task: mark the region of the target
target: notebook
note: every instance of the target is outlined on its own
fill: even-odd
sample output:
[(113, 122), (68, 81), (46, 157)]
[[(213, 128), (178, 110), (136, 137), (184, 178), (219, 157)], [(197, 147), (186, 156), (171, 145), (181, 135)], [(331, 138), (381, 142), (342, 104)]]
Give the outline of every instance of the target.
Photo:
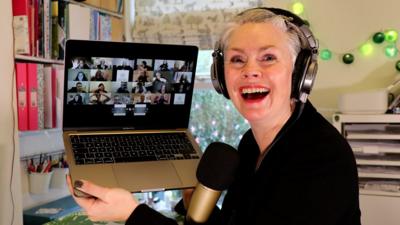
[(197, 182), (195, 174), (201, 153), (200, 149), (188, 128), (198, 50), (195, 46), (136, 43), (69, 40), (66, 42), (63, 115), (63, 138), (72, 181), (83, 179), (108, 187), (120, 187), (133, 192), (143, 192), (194, 187)]

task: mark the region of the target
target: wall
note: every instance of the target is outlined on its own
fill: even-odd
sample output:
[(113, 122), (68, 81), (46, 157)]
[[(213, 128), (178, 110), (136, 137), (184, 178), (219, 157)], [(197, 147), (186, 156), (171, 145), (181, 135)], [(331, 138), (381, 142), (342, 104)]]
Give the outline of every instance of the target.
[[(8, 225), (11, 224), (22, 224), (22, 207), (20, 193), (20, 186), (19, 163), (19, 154), (14, 146), (13, 141), (16, 136), (16, 133), (13, 129), (15, 122), (14, 118), (15, 101), (12, 96), (15, 90), (11, 89), (14, 87), (13, 80), (13, 48), (12, 11), (11, 0), (4, 1), (0, 1), (0, 26), (2, 29), (2, 37), (0, 43), (0, 81), (1, 79), (0, 86), (0, 104), (1, 108), (0, 113), (0, 194), (0, 224)], [(12, 185), (10, 185), (11, 175), (12, 173)], [(13, 153), (15, 153), (13, 164)], [(14, 170), (12, 170), (12, 165), (14, 165)], [(11, 198), (13, 195), (13, 201)]]
[[(400, 6), (400, 0), (354, 0), (350, 1), (346, 0), (327, 1), (319, 0), (296, 0), (304, 4), (305, 8), (304, 12), (301, 16), (310, 22), (312, 30), (320, 42), (320, 49), (328, 48), (334, 53), (333, 58), (328, 61), (320, 60), (318, 73), (315, 86), (310, 99), (326, 117), (330, 118), (332, 113), (336, 112), (338, 96), (342, 93), (354, 91), (361, 91), (385, 87), (392, 83), (395, 76), (399, 77), (394, 65), (399, 58), (389, 59), (384, 55), (384, 47), (388, 44), (375, 45), (375, 52), (369, 57), (361, 56), (358, 51), (359, 47), (370, 39), (374, 33), (388, 29), (395, 29), (399, 31), (400, 26), (399, 22), (400, 16), (396, 11)], [(136, 0), (137, 16), (133, 32), (133, 40), (140, 42), (153, 42), (194, 44), (203, 49), (213, 48), (214, 43), (223, 23), (238, 12), (246, 8), (258, 5), (266, 7), (275, 7), (290, 9), (294, 0), (261, 0), (233, 1), (209, 0), (200, 2), (193, 0), (180, 1), (172, 0)], [(350, 65), (344, 64), (341, 59), (342, 55), (349, 52), (355, 55), (355, 62)]]
[[(400, 32), (400, 14), (397, 12), (400, 7), (400, 1), (396, 0), (382, 0), (378, 1), (372, 0), (338, 0), (334, 1), (308, 0), (298, 0), (304, 4), (304, 13), (302, 17), (309, 21), (313, 32), (320, 42), (320, 49), (328, 48), (334, 53), (332, 59), (328, 61), (319, 60), (319, 70), (314, 88), (311, 97), (312, 102), (318, 107), (319, 111), (329, 118), (333, 112), (337, 111), (337, 102), (338, 96), (342, 93), (368, 90), (383, 87), (387, 87), (395, 78), (399, 79), (400, 75), (395, 68), (395, 62), (400, 58), (388, 59), (384, 54), (384, 44), (380, 45), (375, 45), (375, 51), (371, 56), (367, 57), (361, 56), (358, 51), (358, 47), (370, 39), (375, 32), (384, 31), (387, 29), (394, 29)], [(289, 9), (292, 1), (286, 0), (264, 0), (264, 6), (274, 6)], [(341, 55), (349, 51), (355, 55), (355, 60), (353, 64), (347, 65), (341, 62)]]

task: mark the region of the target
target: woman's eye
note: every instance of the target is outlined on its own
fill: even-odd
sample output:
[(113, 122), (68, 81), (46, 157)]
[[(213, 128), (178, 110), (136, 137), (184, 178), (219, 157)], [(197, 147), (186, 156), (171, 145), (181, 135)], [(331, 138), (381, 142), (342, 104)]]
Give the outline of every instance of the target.
[(273, 55), (269, 54), (264, 56), (263, 55), (262, 61), (272, 61), (276, 59), (277, 58)]
[(240, 64), (244, 63), (244, 59), (241, 57), (239, 57), (235, 56), (237, 57), (232, 57), (230, 60), (231, 63), (235, 63), (236, 65), (236, 63)]

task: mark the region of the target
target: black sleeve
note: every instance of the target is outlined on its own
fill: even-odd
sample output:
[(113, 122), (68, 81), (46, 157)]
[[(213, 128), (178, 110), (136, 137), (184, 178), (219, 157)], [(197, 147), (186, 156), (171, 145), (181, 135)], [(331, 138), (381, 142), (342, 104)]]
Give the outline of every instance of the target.
[[(216, 206), (211, 213), (209, 218), (207, 222), (202, 224), (203, 225), (221, 225), (221, 216), (220, 209)], [(181, 200), (175, 207), (175, 211), (179, 214), (185, 216), (186, 216), (187, 212), (183, 204), (183, 200)], [(185, 220), (185, 225), (194, 225), (194, 223), (189, 223), (189, 222)]]
[(140, 204), (132, 213), (125, 223), (127, 225), (177, 225), (177, 222), (173, 219), (167, 217), (156, 211), (148, 206), (144, 204)]

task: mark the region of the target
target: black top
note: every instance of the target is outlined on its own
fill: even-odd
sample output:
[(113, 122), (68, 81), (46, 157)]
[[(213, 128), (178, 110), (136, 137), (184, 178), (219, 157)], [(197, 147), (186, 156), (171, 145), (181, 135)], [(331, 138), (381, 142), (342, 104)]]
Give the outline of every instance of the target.
[[(334, 127), (317, 112), (310, 102), (306, 102), (302, 115), (296, 120), (294, 113), (280, 134), (268, 151), (258, 169), (256, 167), (259, 149), (251, 130), (244, 135), (239, 145), (240, 163), (239, 173), (237, 178), (228, 190), (221, 209), (215, 208), (207, 224), (227, 224), (234, 225), (238, 224), (305, 225), (360, 225), (360, 215), (358, 193), (358, 181), (356, 163), (351, 149), (347, 142)], [(162, 216), (145, 205), (140, 205), (132, 214), (126, 224), (146, 225), (159, 224), (176, 224), (175, 221)]]

